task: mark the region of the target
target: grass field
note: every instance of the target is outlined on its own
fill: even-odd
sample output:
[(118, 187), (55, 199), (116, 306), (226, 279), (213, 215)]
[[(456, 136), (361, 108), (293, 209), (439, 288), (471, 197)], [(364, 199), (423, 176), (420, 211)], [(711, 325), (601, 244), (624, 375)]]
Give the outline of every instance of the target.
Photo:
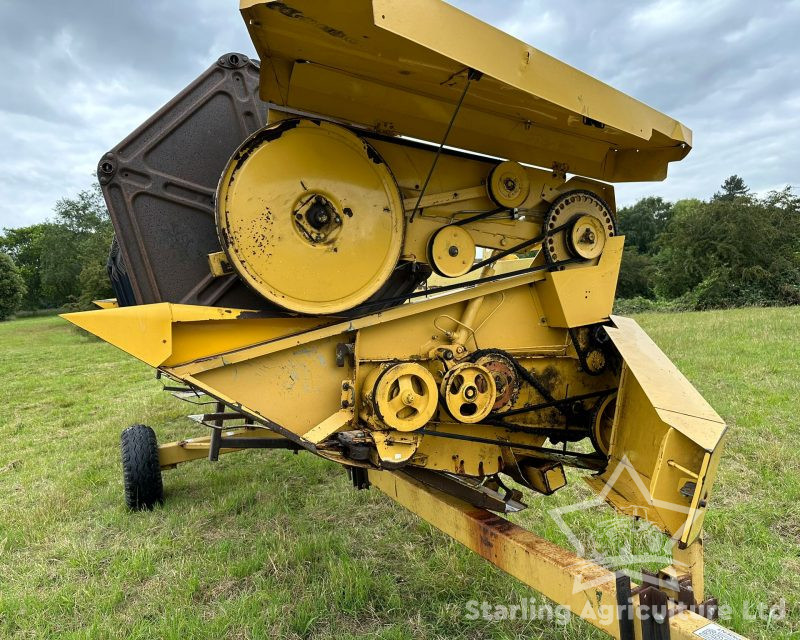
[[(471, 600), (511, 604), (533, 593), (374, 491), (354, 492), (342, 469), (312, 456), (254, 450), (221, 458), (220, 463), (195, 462), (165, 474), (166, 505), (152, 512), (131, 514), (123, 508), (118, 446), (120, 429), (137, 421), (152, 425), (163, 442), (198, 433), (184, 416), (189, 407), (163, 393), (148, 368), (52, 317), (0, 323), (0, 359), (3, 371), (0, 422), (0, 637), (149, 638), (403, 638), (604, 638), (579, 620), (563, 628), (540, 622), (491, 622), (465, 620), (465, 604)], [(736, 610), (728, 626), (753, 638), (800, 638), (800, 346), (800, 309), (760, 309), (638, 317), (639, 321), (730, 424), (732, 432), (708, 518), (706, 552), (708, 591)], [(570, 487), (549, 499), (530, 498), (531, 507), (516, 520), (563, 545), (545, 510), (590, 496), (576, 474)], [(789, 617), (767, 623), (744, 620), (741, 611), (744, 602), (775, 604), (785, 597)], [(589, 540), (593, 522), (606, 522), (607, 512), (586, 515), (575, 527)]]

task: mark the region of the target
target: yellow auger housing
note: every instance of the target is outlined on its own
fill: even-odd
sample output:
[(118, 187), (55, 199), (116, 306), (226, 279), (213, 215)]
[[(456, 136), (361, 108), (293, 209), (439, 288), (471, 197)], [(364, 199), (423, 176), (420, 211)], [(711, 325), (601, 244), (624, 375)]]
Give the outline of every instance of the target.
[[(567, 484), (566, 466), (588, 471), (588, 484), (620, 512), (647, 519), (685, 550), (697, 549), (726, 430), (726, 425), (634, 321), (611, 315), (624, 241), (618, 233), (612, 182), (664, 179), (669, 165), (690, 151), (691, 135), (684, 125), (438, 0), (245, 1), (240, 8), (261, 60), (260, 67), (240, 54), (228, 54), (100, 161), (99, 173), (119, 241), (112, 274), (120, 307), (64, 316), (184, 385), (182, 395), (207, 395), (217, 402), (217, 412), (196, 417), (213, 435), (161, 446), (160, 468), (245, 447), (276, 446), (304, 449), (346, 466), (359, 487), (387, 472), (501, 513), (522, 508), (519, 491), (503, 484), (508, 479), (539, 494), (550, 494)], [(150, 506), (161, 496), (136, 485), (132, 506)], [(702, 602), (702, 565), (693, 560), (688, 571), (695, 580), (694, 603)]]

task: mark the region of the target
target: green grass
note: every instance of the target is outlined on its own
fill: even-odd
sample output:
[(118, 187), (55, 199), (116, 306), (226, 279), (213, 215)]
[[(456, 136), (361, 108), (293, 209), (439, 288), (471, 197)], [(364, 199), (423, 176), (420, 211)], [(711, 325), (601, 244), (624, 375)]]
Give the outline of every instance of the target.
[[(152, 425), (163, 442), (198, 433), (184, 416), (191, 408), (162, 393), (150, 370), (107, 345), (81, 335), (56, 318), (30, 318), (0, 325), (3, 412), (0, 416), (0, 637), (145, 638), (381, 638), (387, 640), (419, 638), (603, 638), (580, 620), (562, 628), (540, 622), (465, 621), (465, 604), (471, 600), (511, 604), (533, 593), (376, 492), (354, 492), (341, 468), (309, 455), (255, 450), (223, 457), (219, 463), (195, 462), (165, 474), (167, 505), (150, 513), (129, 514), (123, 507), (118, 448), (119, 430), (137, 421)], [(731, 425), (731, 436), (708, 517), (706, 554), (708, 590), (739, 612), (744, 601), (773, 604), (786, 597), (790, 617), (783, 621), (747, 622), (736, 614), (728, 626), (753, 638), (800, 638), (800, 421), (796, 412), (800, 395), (800, 309), (758, 309), (723, 312), (645, 315), (638, 320)], [(531, 508), (515, 519), (560, 544), (564, 543), (545, 511), (591, 496), (575, 473), (570, 487), (549, 499), (530, 498)], [(608, 524), (608, 511), (600, 510), (570, 522), (584, 540), (591, 540), (597, 525)]]

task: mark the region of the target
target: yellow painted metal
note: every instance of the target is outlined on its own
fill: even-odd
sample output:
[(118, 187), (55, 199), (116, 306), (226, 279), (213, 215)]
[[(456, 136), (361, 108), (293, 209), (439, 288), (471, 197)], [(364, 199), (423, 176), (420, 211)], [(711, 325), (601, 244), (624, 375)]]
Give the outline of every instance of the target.
[(420, 437), (414, 434), (394, 431), (375, 431), (372, 435), (377, 455), (373, 460), (384, 468), (398, 468), (411, 461), (417, 452), (420, 441)]
[[(469, 322), (466, 344), (476, 340), (525, 356), (529, 354), (537, 358), (530, 363), (559, 372), (559, 382), (552, 392), (558, 396), (570, 392), (596, 391), (612, 383), (603, 377), (575, 381), (576, 360), (570, 354), (568, 333), (537, 321), (519, 323), (519, 317), (541, 318), (539, 289), (545, 276), (536, 271), (344, 322), (328, 325), (318, 319), (262, 318), (247, 312), (172, 305), (155, 305), (71, 315), (69, 319), (173, 376), (191, 384), (298, 439), (303, 442), (303, 436), (341, 409), (343, 380), (355, 380), (355, 399), (361, 399), (369, 361), (418, 360), (426, 365), (431, 352), (450, 343), (450, 339), (436, 328), (450, 326), (453, 336), (462, 328), (458, 323)], [(460, 453), (458, 465), (473, 476), (492, 472), (501, 453), (499, 446), (470, 445), (425, 437), (419, 452), (427, 457), (422, 465), (440, 469), (453, 469), (453, 455)], [(336, 345), (356, 333), (358, 371), (335, 366)], [(492, 427), (469, 428), (487, 438), (509, 437), (505, 430)], [(534, 446), (541, 445), (541, 436), (520, 436), (519, 442)], [(530, 391), (520, 394), (519, 403), (537, 402), (537, 396)], [(460, 345), (452, 347), (463, 359), (472, 347)], [(602, 266), (586, 268), (588, 274)], [(453, 429), (439, 424), (438, 430)]]
[(452, 417), (459, 422), (469, 424), (479, 423), (486, 419), (492, 410), (497, 398), (497, 392), (494, 378), (486, 368), (478, 364), (463, 362), (450, 369), (444, 376), (441, 383), (441, 395), (445, 406)]
[[(174, 366), (245, 347), (257, 342), (272, 340), (297, 334), (327, 324), (323, 318), (259, 318), (257, 313), (240, 310), (162, 303), (151, 305), (141, 305), (95, 311), (61, 314), (65, 319), (108, 342), (153, 367)], [(240, 322), (247, 316), (247, 322)]]
[(586, 326), (598, 321), (597, 318), (607, 318), (612, 312), (614, 299), (624, 243), (624, 237), (608, 237), (604, 251), (595, 268), (575, 268), (547, 273), (544, 281), (538, 288), (540, 293), (543, 316), (549, 326), (556, 327), (577, 327)]
[(693, 593), (696, 604), (704, 601), (706, 597), (705, 592), (704, 563), (704, 545), (702, 537), (698, 537), (690, 544), (683, 548), (679, 547), (675, 547), (673, 552), (675, 576), (688, 575), (692, 578)]
[[(171, 469), (180, 464), (208, 457), (211, 439), (209, 435), (201, 437), (190, 438), (168, 443), (164, 443), (159, 446), (159, 464), (162, 469)], [(226, 437), (249, 438), (284, 440), (279, 434), (264, 428), (240, 427), (235, 427), (223, 430)], [(221, 448), (219, 454), (225, 454), (240, 451), (242, 449)]]
[(559, 166), (572, 173), (614, 182), (664, 179), (669, 162), (682, 159), (691, 147), (691, 132), (679, 122), (439, 0), (351, 0), (345, 3), (292, 0), (285, 2), (243, 0), (240, 8), (262, 62), (261, 98), (279, 105), (330, 116), (385, 132), (392, 132), (438, 142), (442, 137), (464, 85), (468, 67), (484, 73), (482, 80), (474, 82), (447, 141), (453, 146), (549, 168)]
[[(576, 178), (567, 181), (551, 172), (522, 167), (515, 163), (498, 163), (484, 159), (446, 154), (440, 158), (428, 189), (420, 204), (421, 209), (412, 224), (405, 224), (401, 259), (430, 263), (443, 274), (462, 274), (470, 269), (475, 245), (492, 249), (503, 249), (541, 236), (544, 216), (554, 199), (577, 188), (596, 195), (596, 199), (613, 202), (613, 189), (608, 185)], [(275, 261), (297, 243), (303, 244), (305, 251), (335, 248), (335, 253), (325, 253), (327, 259), (343, 266), (359, 255), (358, 265), (346, 267), (348, 272), (362, 274), (361, 251), (351, 246), (334, 246), (343, 239), (342, 231), (355, 229), (352, 219), (342, 217), (344, 225), (323, 228), (319, 242), (308, 234), (307, 215), (314, 200), (301, 200), (300, 224), (286, 212), (280, 219), (296, 233), (280, 233), (273, 220), (277, 214), (273, 211), (268, 217), (260, 218), (259, 198), (247, 198), (241, 207), (235, 202), (219, 205), (234, 217), (250, 222), (244, 228), (245, 261), (237, 268), (247, 280), (249, 272), (264, 261)], [(433, 161), (434, 151), (405, 145), (402, 141), (371, 139), (358, 143), (375, 149), (390, 168), (400, 190), (406, 211), (413, 209), (419, 199), (420, 187)], [(451, 224), (477, 211), (491, 210), (497, 206), (487, 193), (487, 184), (499, 175), (523, 186), (528, 194), (515, 216), (503, 211), (492, 217), (460, 226)], [(233, 171), (240, 163), (251, 161), (250, 147), (266, 152), (276, 144), (277, 127), (290, 127), (278, 140), (298, 135), (302, 125), (292, 128), (298, 121), (314, 129), (324, 126), (339, 132), (344, 131), (336, 125), (303, 121), (287, 117), (276, 120), (273, 127), (256, 135), (231, 162), (228, 172), (238, 180), (244, 180), (240, 171)], [(269, 278), (282, 286), (300, 287), (310, 277), (313, 281), (312, 291), (327, 279), (312, 277), (317, 261), (304, 261), (300, 279), (288, 268), (268, 269)], [(252, 164), (247, 177), (256, 193), (276, 190), (274, 173)], [(301, 155), (308, 151), (306, 145), (294, 154), (299, 163), (294, 179), (283, 182), (301, 194), (308, 181), (300, 177), (306, 167)], [(322, 193), (332, 221), (336, 215), (335, 199)], [(330, 183), (330, 192), (347, 193), (353, 189), (345, 183)], [(351, 278), (336, 277), (336, 287), (348, 289), (354, 285)], [(220, 228), (221, 242), (238, 246), (239, 241), (231, 241), (232, 233)], [(298, 311), (303, 306), (285, 299), (277, 302)], [(341, 272), (328, 269), (325, 273), (328, 279)], [(259, 135), (267, 138), (266, 144), (259, 142)], [(284, 267), (295, 265), (291, 260), (285, 262)], [(458, 255), (449, 255), (454, 246)], [(275, 252), (273, 244), (284, 248)], [(345, 135), (352, 143), (353, 133)], [(379, 237), (374, 246), (382, 245)]]
[(487, 184), (488, 193), (494, 202), (500, 206), (514, 209), (523, 205), (528, 198), (531, 187), (526, 169), (518, 163), (511, 161), (506, 161), (498, 165), (491, 171)]
[(564, 468), (560, 463), (545, 463), (543, 464), (528, 464), (520, 466), (520, 471), (529, 484), (537, 491), (543, 495), (550, 495), (559, 489), (567, 485), (567, 480)]
[(616, 412), (616, 402), (617, 394), (613, 393), (604, 399), (596, 410), (592, 425), (593, 435), (593, 441), (597, 447), (603, 454), (608, 455), (610, 450), (611, 440), (613, 434), (614, 420)]
[(606, 242), (608, 231), (599, 218), (588, 215), (583, 215), (576, 220), (569, 231), (569, 238), (568, 240), (571, 251), (575, 256), (588, 260), (593, 260), (599, 258), (603, 251)]
[(118, 307), (117, 298), (109, 298), (111, 299), (94, 300), (93, 303), (95, 306), (101, 309), (107, 309), (114, 308)]
[[(726, 434), (725, 424), (633, 320), (611, 316), (625, 238), (615, 235), (613, 186), (596, 181), (658, 180), (665, 177), (668, 163), (688, 154), (692, 136), (680, 123), (437, 0), (354, 0), (343, 2), (244, 0), (240, 6), (262, 60), (262, 97), (273, 103), (269, 126), (247, 139), (225, 168), (217, 195), (217, 222), (224, 253), (209, 256), (210, 271), (218, 276), (233, 269), (254, 289), (283, 308), (313, 316), (268, 318), (254, 311), (160, 304), (64, 315), (70, 321), (262, 425), (260, 429), (232, 429), (237, 436), (282, 438), (338, 463), (366, 468), (373, 484), (441, 530), (613, 636), (619, 637), (617, 611), (615, 576), (498, 517), (425, 486), (399, 470), (415, 468), (483, 479), (502, 473), (546, 496), (566, 485), (565, 465), (595, 471), (586, 482), (619, 512), (648, 520), (680, 544), (673, 563), (661, 573), (675, 579), (682, 570), (693, 578), (698, 600), (703, 592), (701, 530)], [(459, 289), (344, 320), (323, 317), (353, 309), (384, 287), (400, 261), (428, 263), (446, 278), (428, 284), (461, 284)], [(499, 261), (479, 274), (506, 278), (476, 285), (471, 274), (477, 247), (509, 253), (523, 243), (534, 259)], [(445, 149), (429, 177), (436, 149), (407, 137), (439, 142), (471, 69), (477, 70), (447, 144), (507, 160)], [(165, 468), (208, 455), (211, 439), (199, 438), (162, 445), (159, 462)], [(673, 638), (687, 638), (706, 621), (677, 610), (668, 620)], [(591, 455), (563, 444), (587, 439), (595, 446)]]
[[(613, 638), (620, 638), (620, 608), (617, 600), (616, 575), (592, 561), (576, 555), (496, 515), (429, 487), (401, 472), (369, 470), (369, 482), (390, 498), (501, 569), (555, 602), (568, 608), (573, 615), (580, 617)], [(670, 637), (674, 640), (697, 640), (696, 631), (709, 625), (710, 621), (690, 611), (678, 611), (675, 601), (668, 604), (673, 613), (668, 618)], [(638, 607), (640, 597), (634, 596), (632, 605)], [(639, 629), (636, 636), (641, 638)]]
[(404, 207), (406, 211), (413, 211), (419, 201), (419, 208), (426, 209), (430, 207), (435, 207), (448, 204), (463, 203), (469, 201), (482, 201), (486, 192), (485, 186), (476, 186), (478, 187), (459, 188), (456, 190), (451, 190), (441, 193), (432, 193), (424, 195), (420, 201), (418, 196), (413, 196), (404, 200)]
[(350, 423), (354, 417), (352, 410), (343, 409), (333, 414), (328, 418), (303, 435), (303, 439), (313, 444), (317, 444), (327, 439), (333, 434), (341, 429)]
[(389, 168), (366, 142), (343, 127), (324, 121), (285, 120), (254, 134), (241, 146), (224, 171), (217, 194), (217, 219), (220, 239), (232, 265), (245, 281), (267, 299), (292, 311), (313, 314), (330, 314), (348, 310), (367, 300), (385, 284), (397, 264), (403, 245), (404, 220), (402, 198)]
[(632, 319), (615, 317), (607, 332), (623, 359), (623, 370), (620, 378), (614, 429), (611, 441), (609, 466), (603, 474), (586, 480), (600, 493), (609, 485), (610, 491), (604, 497), (622, 512), (635, 508), (639, 517), (644, 517), (685, 546), (699, 539), (727, 429), (725, 423), (674, 365)]
[[(617, 234), (612, 211), (608, 207), (594, 192), (575, 190), (563, 194), (554, 202), (545, 222), (546, 231), (551, 232), (545, 244), (545, 250), (553, 262), (562, 261), (572, 258), (583, 258), (595, 261), (601, 253), (607, 239)], [(578, 263), (567, 268), (579, 268), (583, 265)], [(593, 236), (587, 238), (587, 232)]]
[(415, 431), (423, 427), (432, 419), (438, 408), (438, 397), (436, 381), (431, 373), (422, 364), (407, 362), (376, 369), (378, 373), (373, 386), (365, 385), (365, 391), (371, 401), (375, 417), (381, 424), (401, 432)]
[(434, 233), (429, 242), (428, 255), (429, 263), (436, 273), (446, 278), (456, 278), (467, 274), (472, 268), (475, 258), (476, 245), (469, 232), (461, 226), (447, 225)]
[[(532, 258), (519, 258), (515, 256), (514, 257), (496, 262), (493, 269), (496, 275), (501, 275), (524, 270), (531, 267), (534, 259)], [(447, 285), (460, 284), (466, 284), (475, 281), (481, 277), (481, 273), (475, 271), (456, 278), (447, 278), (434, 274), (428, 278), (427, 282), (428, 288), (434, 288)]]
[(220, 277), (233, 273), (233, 269), (231, 266), (225, 253), (220, 251), (208, 255), (209, 267), (213, 276)]
[[(467, 360), (480, 344), (500, 349), (517, 358), (522, 367), (546, 381), (550, 393), (557, 398), (618, 388), (615, 409), (603, 413), (598, 439), (608, 443), (610, 463), (605, 473), (588, 481), (619, 511), (645, 518), (688, 547), (694, 579), (703, 566), (696, 556), (696, 545), (723, 441), (724, 424), (633, 322), (616, 316), (607, 331), (621, 359), (620, 378), (612, 367), (597, 376), (585, 375), (566, 327), (608, 322), (623, 238), (609, 237), (598, 263), (560, 272), (534, 271), (343, 322), (326, 321), (319, 318), (262, 318), (246, 310), (208, 309), (168, 304), (72, 314), (67, 318), (273, 429), (279, 435), (344, 464), (393, 469), (408, 465), (480, 478), (517, 466), (529, 486), (545, 495), (562, 487), (566, 481), (562, 465), (540, 456), (533, 448), (545, 445), (545, 435), (517, 431), (493, 424), (463, 424), (452, 420), (431, 396), (411, 418), (425, 416), (412, 425), (376, 423), (365, 408), (365, 394), (380, 387), (379, 397), (390, 404), (399, 397), (404, 406), (412, 406), (436, 376), (445, 376), (445, 390), (454, 374), (478, 369)], [(376, 473), (397, 499), (494, 563), (582, 613), (590, 600), (595, 609), (614, 595), (613, 583), (599, 595), (596, 588), (569, 592), (564, 582), (577, 570), (564, 563), (576, 560), (550, 543), (527, 537), (531, 534), (495, 530), (451, 499), (419, 495), (420, 488), (403, 476)], [(346, 460), (340, 451), (326, 446), (329, 437), (340, 430), (357, 429), (361, 439), (375, 448), (368, 462)], [(162, 452), (164, 466), (207, 455), (207, 443), (172, 443)], [(553, 407), (515, 417), (521, 425), (567, 428), (573, 425)], [(683, 612), (669, 621), (674, 634), (691, 633), (701, 623)], [(412, 372), (427, 383), (413, 388), (415, 397), (406, 405), (400, 382)], [(543, 400), (536, 390), (526, 387), (511, 404), (511, 408), (527, 407)], [(353, 363), (336, 364), (337, 343), (348, 342), (355, 345)], [(400, 367), (384, 388), (377, 382), (381, 372)], [(692, 496), (684, 495), (689, 482), (697, 482)], [(580, 576), (595, 575), (594, 569), (580, 568)], [(341, 407), (343, 397), (354, 401), (356, 406)], [(498, 263), (498, 271), (521, 262)], [(543, 265), (543, 255), (525, 265)], [(478, 439), (467, 442), (453, 438), (467, 435)], [(598, 625), (613, 634), (613, 623)], [(611, 483), (617, 469), (625, 472)], [(450, 363), (440, 369), (439, 357)], [(678, 502), (678, 511), (664, 504)]]
[[(580, 375), (580, 365), (566, 329), (557, 327), (543, 315), (554, 278), (579, 274), (593, 287), (594, 294), (569, 298), (570, 310), (590, 325), (607, 319), (614, 287), (599, 275), (615, 270), (605, 263), (621, 239), (611, 238), (598, 265), (558, 273), (530, 272), (344, 322), (328, 323), (312, 318), (262, 318), (248, 312), (167, 305), (156, 305), (79, 314), (69, 318), (175, 377), (205, 391), (306, 446), (318, 445), (336, 431), (356, 425), (348, 411), (341, 414), (343, 381), (353, 381), (353, 416), (363, 413), (362, 397), (374, 388), (376, 368), (399, 361), (428, 378), (446, 373), (437, 369), (431, 354), (453, 351), (448, 383), (455, 374), (479, 369), (465, 360), (478, 345), (489, 345), (514, 355), (530, 370), (547, 380), (554, 398), (615, 388), (616, 380), (611, 369), (599, 376)], [(392, 430), (374, 436), (379, 462), (391, 462), (397, 451), (391, 446), (404, 446), (413, 465), (477, 476), (497, 472), (503, 445), (456, 441), (445, 436), (469, 434), (491, 442), (503, 440), (521, 444), (512, 455), (520, 460), (537, 456), (529, 448), (543, 445), (544, 436), (512, 432), (499, 426), (453, 424), (442, 408), (437, 417), (430, 413), (436, 410), (435, 394), (431, 393), (413, 423), (388, 423)], [(519, 423), (565, 429), (569, 425), (555, 408), (517, 417)], [(479, 423), (496, 401), (496, 389), (478, 390), (487, 394), (471, 416), (450, 406), (459, 421)], [(336, 367), (337, 343), (355, 340), (355, 362)], [(424, 426), (438, 434), (402, 444), (403, 431)], [(534, 389), (526, 387), (511, 408), (535, 404), (543, 399)], [(380, 398), (390, 403), (399, 395), (401, 376), (385, 389)], [(494, 387), (494, 379), (482, 369), (478, 371), (487, 376), (487, 387)], [(609, 300), (608, 305), (597, 304), (600, 298)]]
[[(488, 296), (544, 280), (543, 272), (533, 272), (509, 277), (504, 280), (483, 284), (443, 296), (434, 296), (422, 302), (397, 306), (387, 310), (339, 323), (321, 323), (319, 328), (288, 334), (283, 337), (271, 337), (248, 347), (189, 362), (174, 368), (176, 376), (191, 375), (256, 359), (263, 356), (297, 348), (322, 340), (335, 340), (345, 333), (370, 328), (370, 332), (380, 329), (393, 334), (389, 336), (382, 334), (381, 354), (385, 360), (416, 350), (426, 353), (430, 350), (420, 346), (420, 337), (429, 333), (429, 328), (437, 317), (450, 313), (462, 314), (459, 306), (477, 296)], [(526, 325), (511, 333), (511, 338), (522, 336), (535, 331), (535, 326)], [(404, 326), (409, 332), (401, 335), (390, 322), (402, 319), (410, 320)], [(525, 345), (525, 340), (520, 337), (520, 346)], [(296, 321), (287, 319), (287, 325)], [(113, 331), (106, 334), (113, 336)]]

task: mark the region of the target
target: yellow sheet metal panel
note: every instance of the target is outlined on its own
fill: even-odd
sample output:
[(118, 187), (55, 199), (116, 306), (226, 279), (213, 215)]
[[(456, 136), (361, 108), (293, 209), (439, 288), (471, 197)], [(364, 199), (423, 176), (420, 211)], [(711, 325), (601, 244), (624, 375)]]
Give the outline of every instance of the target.
[(603, 474), (586, 480), (590, 485), (620, 511), (644, 518), (686, 545), (699, 537), (727, 431), (724, 422), (637, 324), (631, 319), (612, 316), (614, 325), (606, 329), (625, 362), (620, 380), (609, 465)]
[(552, 327), (578, 327), (600, 322), (608, 318), (612, 311), (625, 237), (616, 236), (608, 239), (605, 249), (597, 265), (592, 267), (569, 268), (563, 271), (556, 271), (547, 274), (544, 280), (536, 285), (536, 289), (540, 296), (547, 324)]
[(64, 314), (61, 317), (135, 357), (151, 366), (156, 367), (162, 364), (172, 352), (171, 337), (172, 313), (169, 304), (164, 303), (154, 305), (134, 306)]
[(662, 180), (669, 162), (684, 158), (691, 148), (691, 132), (676, 120), (439, 0), (350, 0), (346, 2), (320, 2), (313, 0), (241, 2), (242, 13), (262, 62), (261, 98), (284, 106), (321, 113), (380, 130), (436, 141), (442, 137), (464, 85), (468, 67), (485, 74), (473, 84), (448, 142), (454, 146), (543, 166), (564, 165), (569, 172), (611, 181)]
[[(193, 378), (200, 388), (212, 390), (214, 396), (232, 398), (249, 412), (275, 423), (297, 435), (303, 435), (321, 424), (342, 409), (341, 404), (342, 381), (352, 378), (352, 369), (337, 367), (335, 362), (336, 344), (342, 341), (341, 336), (333, 336), (309, 344), (260, 357), (198, 373)], [(176, 370), (167, 369), (171, 374)]]
[(725, 422), (678, 369), (633, 319), (612, 315), (614, 326), (607, 329), (608, 334), (642, 388), (649, 403), (656, 409), (661, 419), (711, 453), (718, 445), (726, 429)]
[(253, 312), (231, 309), (161, 303), (66, 314), (61, 315), (67, 320), (153, 367), (165, 365), (172, 366), (287, 336), (324, 325), (327, 321), (317, 318), (268, 318), (252, 317)]

